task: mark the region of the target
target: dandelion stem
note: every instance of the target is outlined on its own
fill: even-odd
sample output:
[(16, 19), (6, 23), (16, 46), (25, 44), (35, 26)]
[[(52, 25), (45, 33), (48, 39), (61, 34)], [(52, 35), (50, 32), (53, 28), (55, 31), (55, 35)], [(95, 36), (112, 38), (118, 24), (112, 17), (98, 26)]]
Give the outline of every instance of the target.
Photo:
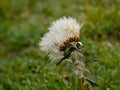
[(84, 77), (80, 78), (78, 78), (78, 83), (80, 90), (85, 90), (84, 81)]
[(85, 85), (84, 82), (85, 84), (84, 79), (85, 79), (83, 75), (84, 63), (81, 61), (79, 61), (77, 52), (74, 52), (72, 56), (72, 59), (74, 71), (78, 79), (78, 85), (80, 90), (89, 90), (85, 88)]

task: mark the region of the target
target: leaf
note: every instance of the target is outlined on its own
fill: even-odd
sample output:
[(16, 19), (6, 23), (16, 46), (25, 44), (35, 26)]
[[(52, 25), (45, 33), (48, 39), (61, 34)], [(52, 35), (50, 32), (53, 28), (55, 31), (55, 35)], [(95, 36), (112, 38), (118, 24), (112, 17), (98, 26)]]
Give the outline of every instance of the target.
[(99, 86), (98, 83), (95, 82), (95, 81), (88, 78), (85, 79), (92, 84), (97, 85), (95, 86)]

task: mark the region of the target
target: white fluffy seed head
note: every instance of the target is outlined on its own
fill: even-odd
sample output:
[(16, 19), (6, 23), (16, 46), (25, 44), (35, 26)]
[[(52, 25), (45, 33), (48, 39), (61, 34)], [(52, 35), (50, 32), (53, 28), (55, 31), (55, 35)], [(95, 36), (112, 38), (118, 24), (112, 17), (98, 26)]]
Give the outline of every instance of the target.
[(64, 18), (60, 18), (59, 20), (54, 21), (49, 29), (48, 33), (45, 34), (41, 40), (41, 42), (39, 44), (41, 48), (42, 51), (49, 53), (49, 57), (52, 59), (56, 59), (56, 60), (61, 58), (63, 57), (63, 53), (64, 52), (60, 51), (60, 45), (67, 40), (69, 40), (69, 38), (76, 37), (80, 38), (79, 37), (80, 33), (80, 30), (82, 26), (81, 24), (77, 23), (76, 19), (72, 18), (68, 17), (70, 18), (62, 17)]

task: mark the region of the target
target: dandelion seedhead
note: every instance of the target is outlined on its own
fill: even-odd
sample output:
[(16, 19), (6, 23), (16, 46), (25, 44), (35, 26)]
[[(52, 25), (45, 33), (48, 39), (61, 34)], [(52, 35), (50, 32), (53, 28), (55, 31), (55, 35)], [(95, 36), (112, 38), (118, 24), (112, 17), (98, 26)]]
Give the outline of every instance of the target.
[(54, 21), (49, 29), (48, 33), (45, 34), (41, 40), (40, 44), (39, 44), (41, 48), (41, 50), (49, 54), (50, 55), (48, 55), (51, 60), (59, 60), (63, 58), (64, 58), (65, 54), (64, 51), (65, 51), (67, 47), (71, 46), (71, 48), (68, 48), (71, 50), (67, 50), (71, 52), (72, 49), (76, 48), (76, 46), (80, 48), (81, 42), (79, 42), (80, 38), (80, 30), (82, 26), (82, 24), (77, 23), (76, 19), (63, 17), (64, 18), (60, 18), (59, 20)]
[[(57, 62), (58, 63), (55, 65), (59, 65), (63, 60), (70, 58), (72, 62), (73, 70), (78, 78), (81, 84), (80, 83), (80, 87), (85, 88), (84, 81), (83, 83), (84, 79), (84, 73), (83, 73), (86, 69), (85, 70), (85, 65), (83, 61), (78, 58), (79, 57), (83, 57), (83, 54), (81, 53), (81, 49), (83, 45), (82, 44), (80, 41), (80, 30), (82, 26), (82, 24), (78, 23), (76, 20), (76, 19), (69, 17), (68, 18), (64, 17), (58, 20), (54, 21), (50, 27), (49, 26), (49, 31), (45, 34), (41, 40), (41, 42), (39, 44), (41, 48), (41, 50), (47, 53), (48, 53), (49, 58), (52, 60), (56, 60)], [(85, 90), (83, 89), (82, 89), (80, 90)]]

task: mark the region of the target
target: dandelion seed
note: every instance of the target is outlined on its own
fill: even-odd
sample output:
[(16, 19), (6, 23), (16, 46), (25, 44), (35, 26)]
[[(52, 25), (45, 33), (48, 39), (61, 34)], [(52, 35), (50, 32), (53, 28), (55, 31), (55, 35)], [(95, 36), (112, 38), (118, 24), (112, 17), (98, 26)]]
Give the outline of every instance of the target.
[(65, 54), (64, 52), (66, 48), (67, 47), (71, 45), (76, 45), (77, 41), (78, 43), (80, 39), (80, 30), (82, 26), (82, 24), (77, 23), (76, 19), (69, 17), (70, 18), (62, 17), (64, 18), (60, 18), (59, 20), (54, 21), (50, 27), (49, 26), (49, 30), (48, 33), (45, 34), (41, 40), (41, 42), (39, 44), (41, 48), (41, 50), (49, 54), (48, 57), (49, 55), (50, 59), (55, 60), (59, 60), (63, 58), (64, 58)]

